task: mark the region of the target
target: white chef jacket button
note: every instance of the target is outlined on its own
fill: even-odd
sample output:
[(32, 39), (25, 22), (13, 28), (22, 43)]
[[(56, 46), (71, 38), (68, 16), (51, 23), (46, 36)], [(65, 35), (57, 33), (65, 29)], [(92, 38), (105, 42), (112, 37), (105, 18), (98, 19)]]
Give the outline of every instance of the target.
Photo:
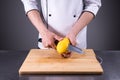
[(77, 15), (73, 15), (74, 19), (76, 16)]
[(50, 17), (53, 15), (49, 14), (49, 18)]

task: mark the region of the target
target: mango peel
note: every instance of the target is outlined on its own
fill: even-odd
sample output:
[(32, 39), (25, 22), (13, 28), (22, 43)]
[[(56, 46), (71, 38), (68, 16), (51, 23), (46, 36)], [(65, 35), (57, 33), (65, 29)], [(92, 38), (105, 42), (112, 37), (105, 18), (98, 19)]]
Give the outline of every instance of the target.
[(58, 43), (56, 47), (58, 53), (61, 54), (62, 54), (68, 51), (68, 47), (70, 43), (69, 39), (65, 37), (66, 38), (64, 38), (60, 41)]

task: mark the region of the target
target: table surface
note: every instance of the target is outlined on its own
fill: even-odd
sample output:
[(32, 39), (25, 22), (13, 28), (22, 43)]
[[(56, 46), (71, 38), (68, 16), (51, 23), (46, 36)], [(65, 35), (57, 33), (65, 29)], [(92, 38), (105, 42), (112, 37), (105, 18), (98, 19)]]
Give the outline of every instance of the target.
[(103, 61), (101, 65), (102, 65), (104, 72), (102, 75), (28, 75), (20, 76), (18, 72), (18, 71), (27, 55), (30, 52), (26, 50), (27, 51), (16, 51), (4, 50), (0, 50), (0, 80), (57, 80), (55, 79), (60, 80), (120, 80), (120, 68), (119, 70), (120, 66), (120, 51), (111, 50), (107, 50), (103, 51), (94, 50), (96, 55), (99, 57), (101, 57)]

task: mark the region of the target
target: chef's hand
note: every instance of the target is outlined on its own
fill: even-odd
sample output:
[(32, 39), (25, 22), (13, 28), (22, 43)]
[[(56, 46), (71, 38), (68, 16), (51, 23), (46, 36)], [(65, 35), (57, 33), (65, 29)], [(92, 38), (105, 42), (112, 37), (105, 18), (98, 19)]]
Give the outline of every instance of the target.
[(69, 32), (66, 36), (70, 41), (70, 42), (74, 47), (76, 44), (76, 37), (73, 32)]
[(55, 50), (56, 46), (54, 42), (56, 41), (55, 40), (61, 41), (59, 40), (62, 40), (62, 37), (59, 36), (52, 32), (48, 30), (46, 32), (45, 30), (43, 34), (41, 34), (42, 38), (42, 45), (43, 43), (44, 47), (49, 48), (54, 48)]

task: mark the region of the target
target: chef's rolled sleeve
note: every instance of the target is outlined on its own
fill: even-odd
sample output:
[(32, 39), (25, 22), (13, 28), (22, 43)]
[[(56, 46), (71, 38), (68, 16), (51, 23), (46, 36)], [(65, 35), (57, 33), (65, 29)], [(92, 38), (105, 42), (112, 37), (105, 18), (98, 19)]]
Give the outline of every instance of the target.
[(85, 7), (84, 5), (84, 10), (82, 11), (88, 11), (94, 14), (95, 17), (98, 11), (101, 6), (101, 0), (83, 0), (86, 1), (84, 3)]
[(39, 10), (37, 5), (37, 1), (35, 0), (21, 0), (24, 6), (25, 11), (26, 15), (29, 11), (34, 9)]

